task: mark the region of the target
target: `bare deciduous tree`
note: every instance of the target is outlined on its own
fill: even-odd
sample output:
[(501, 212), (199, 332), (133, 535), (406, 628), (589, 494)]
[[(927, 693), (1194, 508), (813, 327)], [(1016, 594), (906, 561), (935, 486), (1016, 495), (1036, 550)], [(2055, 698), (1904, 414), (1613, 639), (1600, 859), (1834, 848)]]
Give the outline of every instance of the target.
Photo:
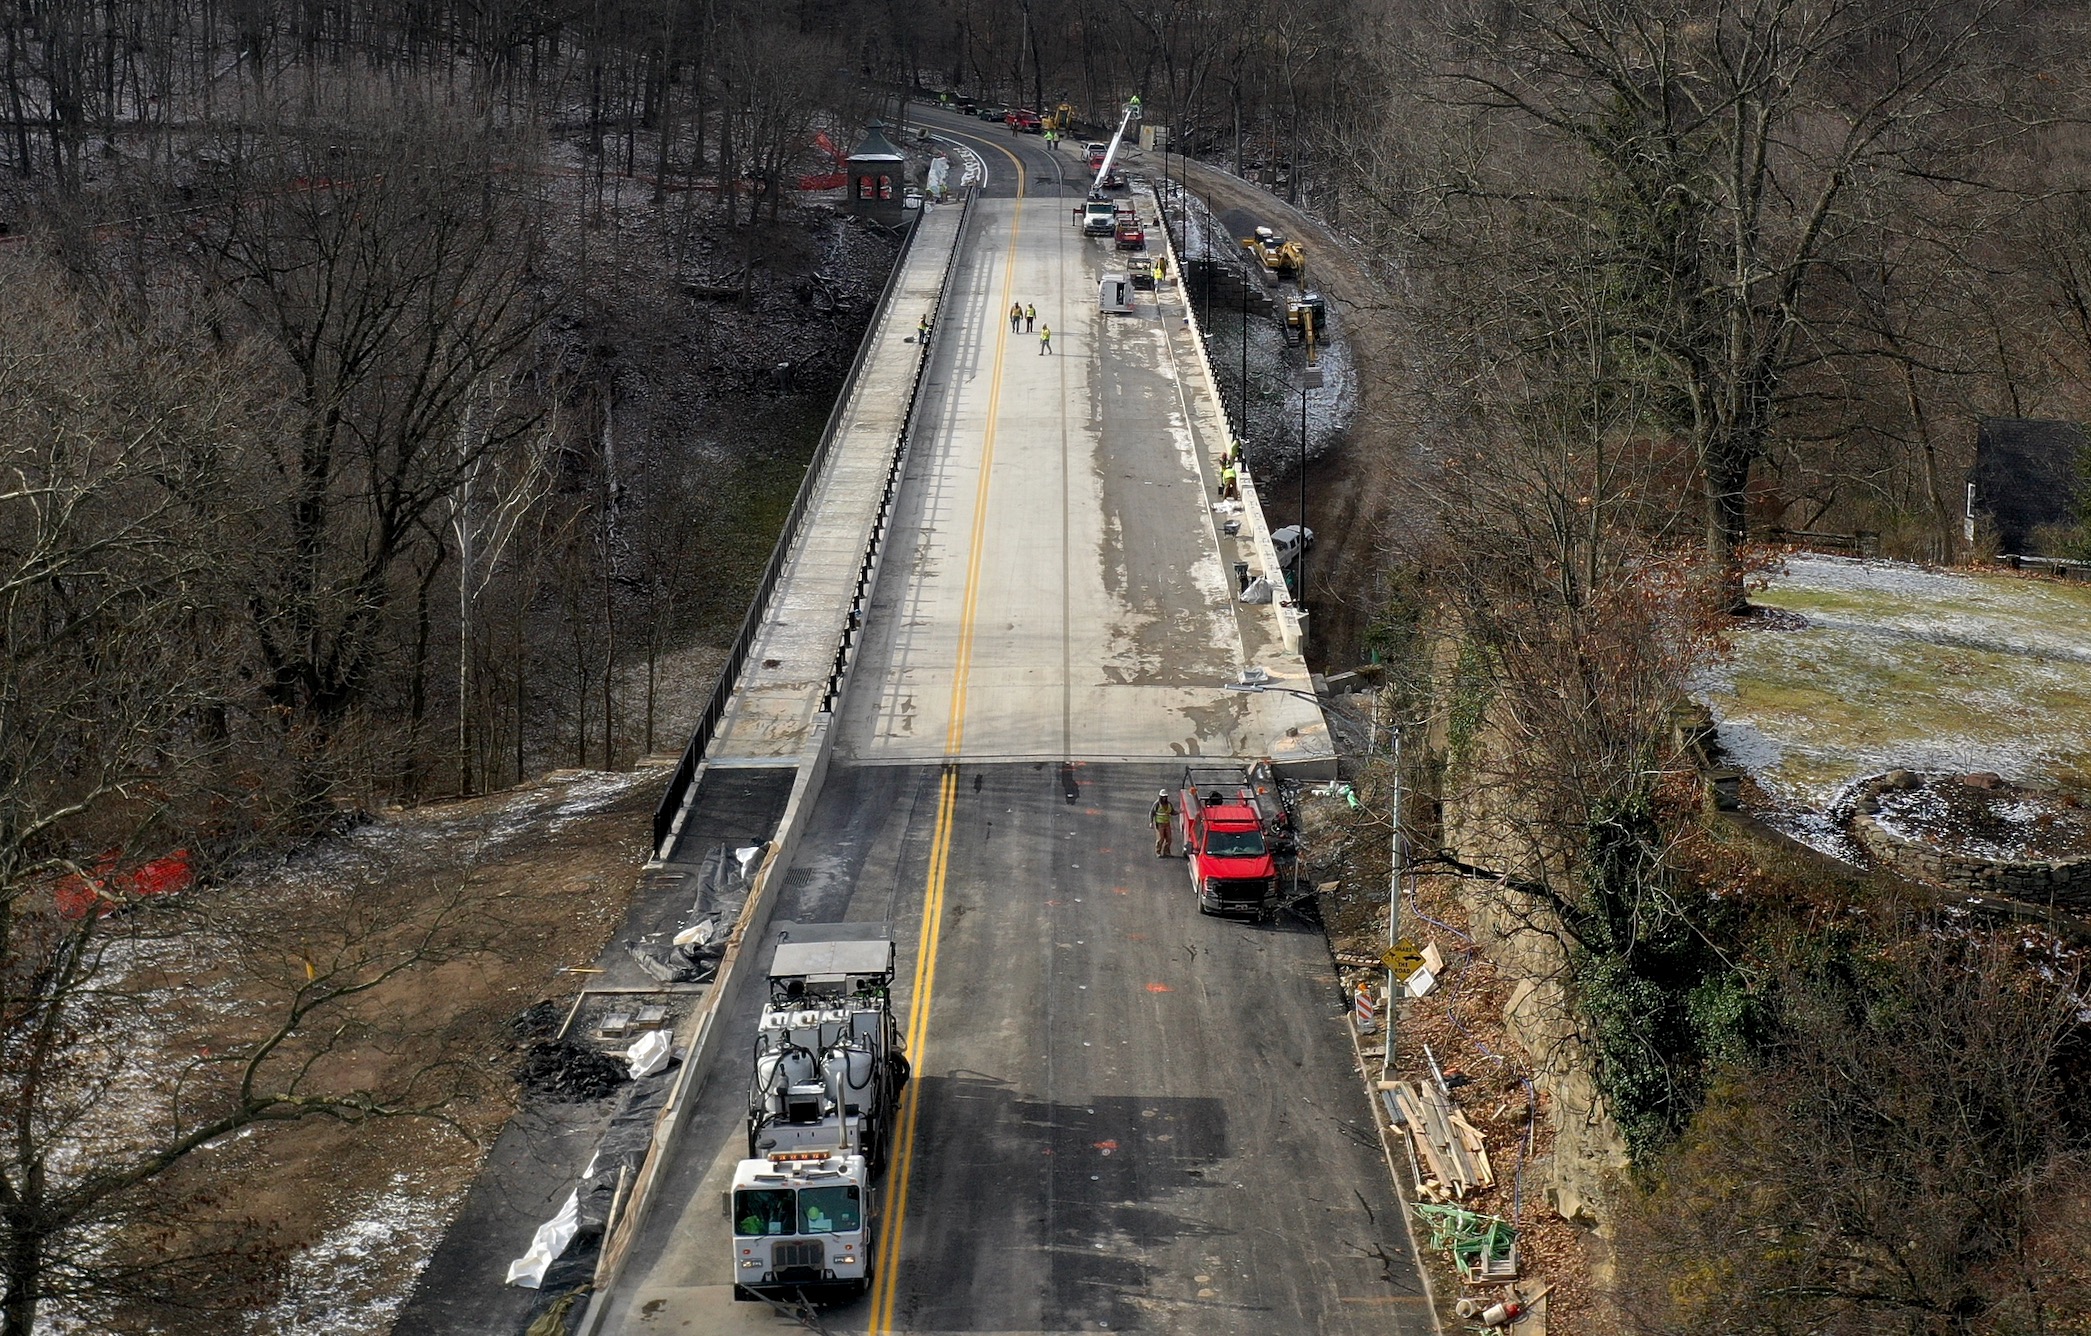
[(2017, 957), (2016, 944), (1970, 939), (1952, 925), (1912, 920), (1834, 970), (1795, 959), (1780, 1040), (1758, 1068), (1737, 1074), (1692, 1133), (1664, 1162), (1664, 1186), (1629, 1212), (1619, 1240), (1627, 1311), (1641, 1330), (1737, 1336), (1795, 1332), (2013, 1333), (2064, 1330), (2091, 1295), (2082, 1224), (2087, 1201), (2066, 1109), (2069, 1053), (2083, 1042), (2071, 978)]
[(242, 527), (255, 560), (240, 572), (253, 629), (267, 672), (264, 690), (288, 726), (310, 733), (310, 747), (324, 750), (363, 695), (381, 649), (379, 632), (411, 570), (428, 578), (447, 550), (431, 537), (442, 504), (480, 460), (526, 440), (539, 409), (525, 396), (504, 392), (541, 319), (533, 223), (498, 169), (488, 132), (399, 106), (342, 144), (318, 124), (288, 126), (244, 161), (241, 184), (195, 239), (197, 269), (271, 351), (289, 386), (277, 451), (245, 476), (226, 520)]

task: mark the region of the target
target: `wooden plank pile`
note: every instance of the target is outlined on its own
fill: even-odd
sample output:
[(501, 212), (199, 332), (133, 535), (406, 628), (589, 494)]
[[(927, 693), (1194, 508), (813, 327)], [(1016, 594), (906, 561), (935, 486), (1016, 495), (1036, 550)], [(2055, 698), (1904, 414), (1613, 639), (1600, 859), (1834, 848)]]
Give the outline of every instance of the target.
[(1432, 1201), (1441, 1202), (1462, 1198), (1477, 1188), (1492, 1187), (1495, 1182), (1482, 1135), (1459, 1112), (1442, 1090), (1431, 1082), (1390, 1081), (1381, 1085), (1388, 1092), (1409, 1139), (1421, 1193)]

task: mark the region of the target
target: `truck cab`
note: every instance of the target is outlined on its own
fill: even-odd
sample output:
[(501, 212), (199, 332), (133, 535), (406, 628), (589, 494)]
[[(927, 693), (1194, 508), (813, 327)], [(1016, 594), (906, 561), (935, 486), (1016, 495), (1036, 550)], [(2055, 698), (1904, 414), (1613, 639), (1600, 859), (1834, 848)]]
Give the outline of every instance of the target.
[(1116, 223), (1116, 208), (1113, 201), (1106, 199), (1091, 199), (1083, 206), (1083, 231), (1086, 236), (1110, 236), (1114, 234)]
[(729, 1203), (733, 1233), (735, 1298), (746, 1300), (768, 1295), (797, 1297), (811, 1301), (859, 1297), (870, 1288), (875, 1237), (872, 1191), (864, 1158), (834, 1149), (775, 1151), (764, 1158), (742, 1161), (736, 1168)]
[(1278, 880), (1274, 844), (1266, 835), (1266, 815), (1255, 793), (1236, 775), (1226, 787), (1189, 770), (1177, 804), (1182, 846), (1201, 913), (1262, 917), (1275, 911), (1278, 904)]

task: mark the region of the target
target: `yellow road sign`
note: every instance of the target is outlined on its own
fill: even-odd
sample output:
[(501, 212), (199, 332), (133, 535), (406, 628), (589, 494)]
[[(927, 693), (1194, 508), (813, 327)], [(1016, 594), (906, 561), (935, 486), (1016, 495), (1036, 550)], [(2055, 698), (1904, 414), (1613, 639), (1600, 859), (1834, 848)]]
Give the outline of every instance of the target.
[(1394, 976), (1396, 981), (1404, 981), (1424, 965), (1423, 956), (1412, 940), (1404, 938), (1382, 953), (1380, 961)]

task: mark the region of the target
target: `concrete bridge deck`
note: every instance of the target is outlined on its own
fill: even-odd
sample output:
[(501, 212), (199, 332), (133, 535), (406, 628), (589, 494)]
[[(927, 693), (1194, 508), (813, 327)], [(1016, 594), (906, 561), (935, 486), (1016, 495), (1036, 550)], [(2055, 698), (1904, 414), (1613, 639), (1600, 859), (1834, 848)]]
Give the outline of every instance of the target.
[(912, 400), (921, 353), (916, 322), (937, 312), (946, 270), (959, 238), (961, 210), (949, 206), (930, 209), (918, 224), (888, 302), (867, 338), (871, 341), (843, 411), (817, 491), (705, 759), (708, 765), (769, 765), (806, 762), (863, 557), (884, 492), (885, 479)]

